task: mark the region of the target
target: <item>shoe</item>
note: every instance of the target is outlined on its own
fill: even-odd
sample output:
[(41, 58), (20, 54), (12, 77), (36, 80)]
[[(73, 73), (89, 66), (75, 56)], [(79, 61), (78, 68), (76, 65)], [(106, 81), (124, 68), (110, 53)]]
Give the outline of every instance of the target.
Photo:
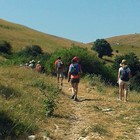
[(72, 95), (71, 99), (74, 99), (75, 95)]
[(74, 101), (80, 101), (76, 98), (74, 98)]

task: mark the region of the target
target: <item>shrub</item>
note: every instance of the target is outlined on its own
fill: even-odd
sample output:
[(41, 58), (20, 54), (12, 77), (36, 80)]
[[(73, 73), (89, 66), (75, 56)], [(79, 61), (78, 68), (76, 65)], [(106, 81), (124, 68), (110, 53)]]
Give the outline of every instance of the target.
[(74, 56), (78, 56), (78, 58), (79, 58), (83, 73), (83, 75), (90, 74), (94, 74), (101, 75), (102, 78), (107, 81), (112, 82), (116, 82), (116, 78), (115, 75), (117, 75), (112, 68), (108, 67), (105, 66), (96, 56), (92, 54), (85, 48), (81, 48), (78, 46), (74, 46), (67, 50), (65, 49), (61, 49), (53, 53), (50, 58), (49, 61), (46, 62), (46, 68), (48, 72), (54, 74), (55, 70), (54, 69), (54, 63), (56, 59), (60, 56), (61, 56), (62, 60), (63, 61), (66, 68), (66, 73), (68, 70), (68, 68), (71, 62), (71, 60)]
[(128, 65), (131, 71), (132, 76), (131, 81), (131, 89), (138, 91), (140, 91), (140, 80), (139, 82), (140, 76), (140, 63), (139, 58), (135, 55), (137, 54), (131, 53), (128, 54), (120, 56), (117, 56), (115, 59), (115, 61), (113, 67), (114, 69), (118, 70), (120, 66), (120, 64), (122, 60), (122, 59), (126, 59)]
[(120, 64), (122, 60), (122, 59), (126, 59), (128, 66), (130, 67), (132, 76), (134, 76), (139, 70), (140, 72), (140, 65), (139, 58), (135, 55), (137, 54), (131, 53), (128, 54), (120, 56), (117, 56), (115, 59), (115, 61), (113, 67), (114, 69), (118, 70), (120, 66)]
[(131, 81), (130, 88), (136, 91), (140, 92), (140, 72), (139, 72), (134, 76), (132, 77)]
[(80, 61), (80, 63), (82, 67), (83, 73), (95, 73), (93, 72), (97, 73), (98, 70), (95, 68), (98, 67), (101, 63), (96, 57), (89, 53), (87, 49), (85, 48), (81, 48), (78, 46), (75, 46), (71, 47), (72, 48), (65, 50), (67, 49), (61, 49), (53, 53), (50, 58), (48, 62), (47, 60), (46, 67), (49, 73), (53, 73), (54, 71), (54, 63), (56, 59), (60, 56), (61, 56), (62, 60), (63, 61), (66, 68), (66, 72), (67, 71), (72, 59), (74, 56), (78, 56), (78, 57)]
[(46, 86), (47, 92), (47, 93), (48, 94), (42, 93), (45, 94), (46, 98), (47, 97), (44, 101), (46, 113), (46, 116), (49, 117), (53, 116), (55, 109), (57, 106), (57, 101), (59, 92), (58, 88), (55, 87), (51, 84)]
[(19, 53), (20, 56), (31, 56), (35, 57), (43, 53), (41, 47), (37, 45), (34, 45), (30, 47), (29, 46), (24, 49), (21, 51)]
[(12, 46), (10, 45), (11, 44), (6, 41), (0, 41), (0, 52), (3, 53), (7, 54), (11, 54)]

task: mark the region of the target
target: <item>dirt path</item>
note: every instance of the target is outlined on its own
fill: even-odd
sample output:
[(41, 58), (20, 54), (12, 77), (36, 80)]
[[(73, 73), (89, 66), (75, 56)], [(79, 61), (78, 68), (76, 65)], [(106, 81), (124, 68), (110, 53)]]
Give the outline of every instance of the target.
[[(61, 108), (61, 114), (66, 115), (67, 113), (68, 117), (63, 118), (65, 119), (65, 123), (68, 124), (68, 127), (63, 127), (62, 123), (58, 121), (56, 125), (56, 134), (59, 138), (57, 139), (66, 140), (115, 140), (128, 139), (133, 140), (134, 136), (136, 140), (140, 139), (140, 130), (137, 123), (133, 123), (133, 119), (137, 118), (136, 116), (140, 115), (138, 110), (139, 108), (136, 103), (131, 102), (125, 103), (116, 101), (117, 96), (115, 97), (111, 96), (112, 90), (107, 91), (107, 87), (104, 87), (106, 91), (105, 92), (107, 93), (97, 93), (96, 89), (94, 89), (90, 92), (89, 92), (85, 82), (80, 82), (78, 96), (79, 102), (74, 101), (70, 98), (72, 95), (71, 90), (68, 89), (71, 87), (69, 83), (65, 80), (62, 88), (61, 101), (63, 106), (65, 110), (66, 111), (62, 113), (62, 112)], [(131, 129), (132, 129), (133, 129), (133, 133), (130, 133)], [(136, 119), (137, 122), (140, 119)], [(132, 122), (134, 127), (132, 128)]]
[[(68, 99), (71, 100), (71, 101), (70, 106), (74, 113), (74, 120), (72, 120), (70, 125), (71, 125), (70, 129), (69, 130), (65, 132), (65, 136), (62, 138), (65, 140), (86, 140), (90, 139), (89, 137), (85, 138), (86, 137), (82, 137), (82, 131), (89, 127), (91, 122), (90, 116), (94, 117), (93, 116), (93, 112), (89, 112), (89, 109), (87, 109), (87, 105), (89, 105), (94, 102), (95, 102), (96, 99), (94, 98), (92, 94), (88, 94), (85, 86), (83, 83), (80, 83), (79, 86), (78, 98), (79, 100), (78, 102), (74, 101), (72, 99)], [(70, 87), (68, 83), (66, 82), (65, 81), (65, 86), (63, 88), (64, 93), (70, 97), (71, 97), (72, 93), (71, 94), (71, 90), (68, 90)]]

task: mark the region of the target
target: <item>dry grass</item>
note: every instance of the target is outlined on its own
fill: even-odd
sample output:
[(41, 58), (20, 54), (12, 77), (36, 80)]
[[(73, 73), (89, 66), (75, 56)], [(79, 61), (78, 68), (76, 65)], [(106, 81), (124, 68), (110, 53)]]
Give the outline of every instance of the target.
[[(59, 99), (58, 104), (53, 116), (48, 119), (45, 115), (45, 110), (43, 102), (44, 96), (39, 89), (38, 84), (39, 82), (43, 82), (45, 85), (50, 83), (55, 84), (55, 78), (41, 74), (36, 73), (36, 72), (29, 69), (25, 69), (24, 67), (0, 67), (0, 74), (1, 84), (6, 88), (13, 89), (12, 96), (8, 96), (6, 99), (5, 96), (0, 95), (0, 101), (1, 105), (0, 110), (4, 110), (11, 118), (15, 119), (15, 118), (35, 129), (35, 135), (39, 140), (43, 135), (47, 135), (55, 140), (72, 140), (80, 138), (94, 139), (113, 140), (119, 140), (124, 139), (128, 140), (133, 139), (138, 139), (139, 131), (140, 119), (139, 115), (140, 105), (140, 97), (139, 93), (130, 92), (129, 97), (129, 101), (126, 103), (120, 102), (116, 100), (118, 96), (118, 88), (111, 87), (100, 83), (102, 87), (100, 90), (96, 87), (99, 83), (95, 85), (91, 87), (86, 80), (82, 80), (79, 85), (79, 92), (78, 96), (81, 102), (75, 102), (70, 99), (71, 95), (71, 91), (69, 90), (70, 84), (67, 83), (67, 80), (64, 80), (64, 84), (61, 92), (59, 95)], [(96, 82), (100, 82), (97, 79)]]
[[(140, 94), (135, 92), (130, 91), (129, 98), (127, 103), (117, 101), (118, 93), (118, 87), (113, 87), (105, 85), (105, 83), (100, 83), (96, 79), (94, 82), (95, 84), (91, 87), (87, 81), (82, 79), (79, 85), (79, 91), (78, 95), (81, 102), (75, 102), (70, 99), (71, 95), (71, 91), (68, 90), (70, 86), (67, 82), (67, 80), (64, 81), (64, 85), (59, 95), (59, 100), (57, 106), (58, 107), (55, 111), (53, 116), (49, 118), (45, 116), (45, 108), (43, 102), (46, 97), (42, 93), (40, 90), (39, 83), (43, 83), (46, 85), (50, 84), (55, 85), (56, 79), (53, 77), (37, 73), (29, 69), (25, 69), (24, 67), (6, 66), (4, 67), (0, 67), (0, 78), (1, 80), (0, 85), (1, 89), (0, 94), (0, 111), (4, 111), (10, 118), (14, 120), (18, 120), (24, 124), (27, 124), (28, 127), (33, 129), (37, 138), (40, 139), (43, 135), (47, 135), (55, 140), (79, 140), (81, 139), (96, 140), (100, 139), (105, 140), (136, 140), (140, 139), (140, 130), (139, 132), (140, 124), (140, 118), (139, 114), (140, 106)], [(35, 31), (23, 26), (10, 23), (0, 20), (0, 38), (9, 41), (12, 45), (15, 51), (17, 51), (23, 48), (27, 45), (35, 44), (41, 46), (43, 50), (49, 52), (53, 51), (58, 48), (66, 47), (70, 47), (73, 41), (68, 40), (53, 36), (52, 36)], [(85, 44), (77, 43), (82, 46), (86, 48)], [(2, 56), (0, 60), (4, 60)]]
[(29, 28), (24, 26), (8, 22), (0, 19), (0, 32), (1, 32), (0, 36), (0, 40), (4, 40), (9, 41), (13, 48), (13, 51), (18, 51), (26, 47), (27, 46), (35, 45), (39, 45), (45, 53), (46, 52), (52, 52), (57, 49), (62, 48), (70, 48), (72, 44), (74, 44), (82, 47), (86, 47), (90, 46), (79, 42), (78, 42), (55, 36), (43, 33)]

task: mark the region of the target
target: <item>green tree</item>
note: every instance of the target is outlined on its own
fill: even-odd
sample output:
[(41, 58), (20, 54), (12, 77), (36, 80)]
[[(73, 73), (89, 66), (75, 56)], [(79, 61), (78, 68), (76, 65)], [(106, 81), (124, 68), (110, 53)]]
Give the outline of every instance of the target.
[(11, 54), (12, 46), (10, 45), (11, 44), (6, 41), (0, 41), (0, 52), (8, 54)]
[(112, 55), (112, 51), (113, 51), (109, 43), (104, 39), (97, 39), (94, 43), (92, 47), (92, 50), (94, 50), (98, 53), (98, 57), (101, 58), (105, 55), (111, 57)]

